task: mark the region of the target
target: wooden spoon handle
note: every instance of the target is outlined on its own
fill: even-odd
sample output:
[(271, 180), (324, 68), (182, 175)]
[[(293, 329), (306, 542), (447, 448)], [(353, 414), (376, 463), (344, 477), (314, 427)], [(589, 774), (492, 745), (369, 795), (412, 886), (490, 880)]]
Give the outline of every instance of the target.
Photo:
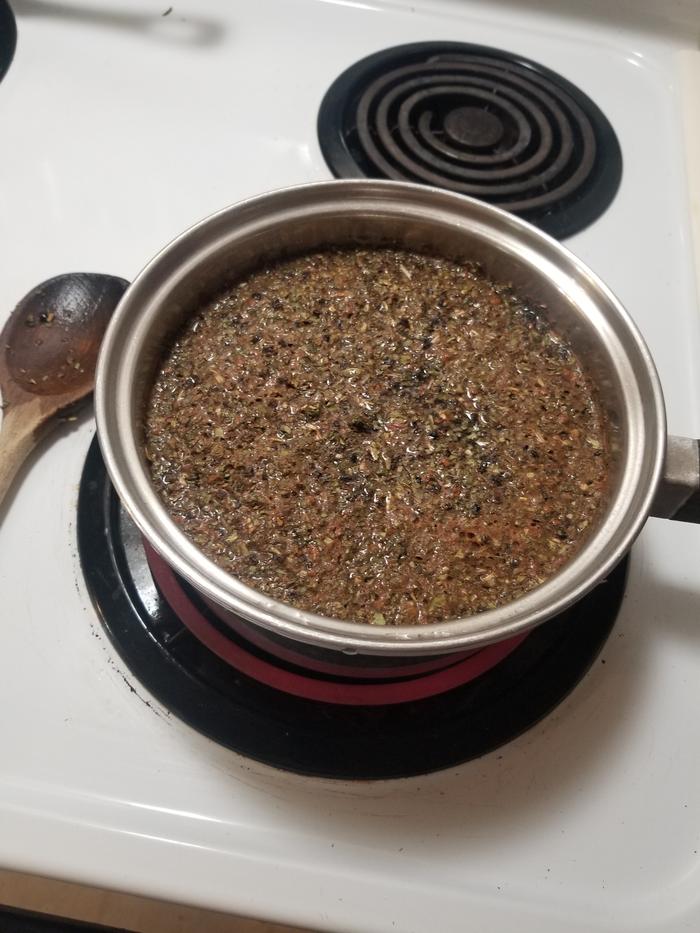
[(8, 408), (4, 413), (0, 430), (0, 505), (20, 467), (43, 434), (39, 429), (40, 421), (39, 406), (30, 402)]

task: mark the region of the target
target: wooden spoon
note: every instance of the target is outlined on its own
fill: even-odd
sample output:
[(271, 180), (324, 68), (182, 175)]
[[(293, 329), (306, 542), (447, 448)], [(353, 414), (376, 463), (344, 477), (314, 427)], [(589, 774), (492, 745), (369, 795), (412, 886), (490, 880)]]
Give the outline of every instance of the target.
[(101, 340), (111, 315), (128, 285), (126, 280), (106, 275), (74, 273), (58, 276), (42, 283), (26, 295), (15, 308), (0, 335), (0, 383), (4, 412), (0, 433), (0, 503), (9, 488), (20, 466), (33, 448), (62, 418), (68, 417), (93, 391), (97, 358)]

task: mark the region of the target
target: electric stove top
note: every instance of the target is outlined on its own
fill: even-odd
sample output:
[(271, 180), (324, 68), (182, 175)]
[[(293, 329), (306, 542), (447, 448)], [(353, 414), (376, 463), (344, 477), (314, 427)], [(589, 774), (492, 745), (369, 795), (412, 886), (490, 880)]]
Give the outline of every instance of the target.
[[(103, 625), (78, 555), (78, 494), (95, 426), (88, 412), (40, 448), (0, 513), (1, 655), (0, 865), (325, 930), (463, 930), (466, 916), (479, 931), (687, 930), (700, 926), (700, 747), (693, 739), (700, 727), (697, 557), (700, 534), (694, 526), (651, 520), (632, 551), (622, 607), (598, 657), (566, 698), (527, 732), (472, 761), (427, 775), (363, 781), (292, 774), (269, 756), (239, 753), (193, 728), (170, 710), (157, 686), (134, 674)], [(67, 271), (105, 272), (129, 278), (176, 233), (217, 208), (262, 190), (333, 176), (318, 122), (323, 100), (344, 74), (372, 56), (415, 44), (457, 42), (489, 56), (507, 53), (592, 102), (619, 149), (619, 165), (603, 159), (606, 196), (596, 209), (557, 234), (615, 290), (641, 327), (659, 367), (672, 432), (698, 436), (700, 424), (697, 358), (700, 345), (690, 193), (697, 192), (697, 133), (700, 17), (693, 4), (638, 3), (633, 14), (624, 4), (530, 4), (297, 0), (236, 6), (211, 0), (173, 5), (126, 0), (115, 7), (16, 0), (17, 37), (5, 30), (0, 46), (0, 119), (6, 143), (0, 151), (2, 298), (7, 311), (39, 281)], [(414, 111), (415, 125), (434, 150), (468, 173), (479, 156), (498, 162), (506, 147), (522, 144), (516, 115), (474, 116), (480, 84)], [(312, 760), (325, 757), (304, 725), (291, 701), (280, 705), (277, 748), (310, 745)], [(158, 612), (148, 564), (138, 564), (132, 582), (152, 611)], [(426, 738), (426, 722), (404, 732), (408, 755)], [(435, 733), (455, 728), (448, 705), (435, 709)], [(124, 598), (104, 577), (100, 598)], [(330, 773), (306, 764), (296, 770)]]

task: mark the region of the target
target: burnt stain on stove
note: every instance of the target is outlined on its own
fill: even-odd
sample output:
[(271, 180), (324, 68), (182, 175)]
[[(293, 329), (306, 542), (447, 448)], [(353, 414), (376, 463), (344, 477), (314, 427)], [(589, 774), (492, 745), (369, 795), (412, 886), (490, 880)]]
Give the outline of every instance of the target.
[[(162, 712), (158, 709), (134, 687), (131, 681), (123, 672), (112, 658), (108, 656), (108, 661), (110, 666), (120, 677), (128, 689), (130, 693), (134, 696), (159, 718), (167, 723), (170, 718), (170, 712), (166, 710)], [(95, 632), (96, 637), (100, 637), (100, 633)]]
[(129, 690), (131, 694), (135, 695), (142, 703), (156, 714), (159, 718), (163, 718), (160, 712), (146, 699), (136, 690), (128, 678), (113, 664), (114, 669), (118, 672), (121, 678)]
[[(135, 688), (132, 683), (109, 654), (108, 648), (103, 642), (102, 646), (107, 656), (109, 666), (119, 675), (131, 694), (135, 696), (140, 701), (159, 718), (168, 722), (171, 714), (168, 710), (162, 712), (158, 709)], [(91, 635), (95, 638), (101, 639), (103, 633), (97, 629), (93, 623), (90, 623)]]
[[(104, 630), (91, 621), (89, 621), (90, 633), (92, 637), (101, 640), (101, 646), (107, 657), (107, 663), (120, 677), (130, 692), (134, 696), (159, 718), (168, 723), (171, 715), (169, 710), (161, 711), (156, 707), (136, 689), (130, 680), (124, 673), (110, 654), (109, 647), (102, 639)], [(79, 582), (75, 579), (75, 584), (76, 590), (80, 596), (83, 596)]]

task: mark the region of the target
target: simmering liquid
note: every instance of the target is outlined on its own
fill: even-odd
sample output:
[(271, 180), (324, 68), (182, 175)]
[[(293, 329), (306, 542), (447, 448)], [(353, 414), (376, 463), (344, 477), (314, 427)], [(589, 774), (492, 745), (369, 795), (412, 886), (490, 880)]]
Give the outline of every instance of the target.
[(294, 606), (336, 618), (377, 625), (430, 623), (476, 613), (505, 604), (540, 584), (572, 557), (589, 531), (604, 496), (609, 466), (606, 426), (594, 389), (569, 345), (548, 324), (544, 309), (531, 306), (506, 285), (489, 281), (476, 266), (394, 249), (351, 249), (310, 253), (260, 270), (222, 292), (190, 318), (164, 356), (145, 412), (146, 452), (154, 485), (180, 527), (212, 560), (250, 586)]

